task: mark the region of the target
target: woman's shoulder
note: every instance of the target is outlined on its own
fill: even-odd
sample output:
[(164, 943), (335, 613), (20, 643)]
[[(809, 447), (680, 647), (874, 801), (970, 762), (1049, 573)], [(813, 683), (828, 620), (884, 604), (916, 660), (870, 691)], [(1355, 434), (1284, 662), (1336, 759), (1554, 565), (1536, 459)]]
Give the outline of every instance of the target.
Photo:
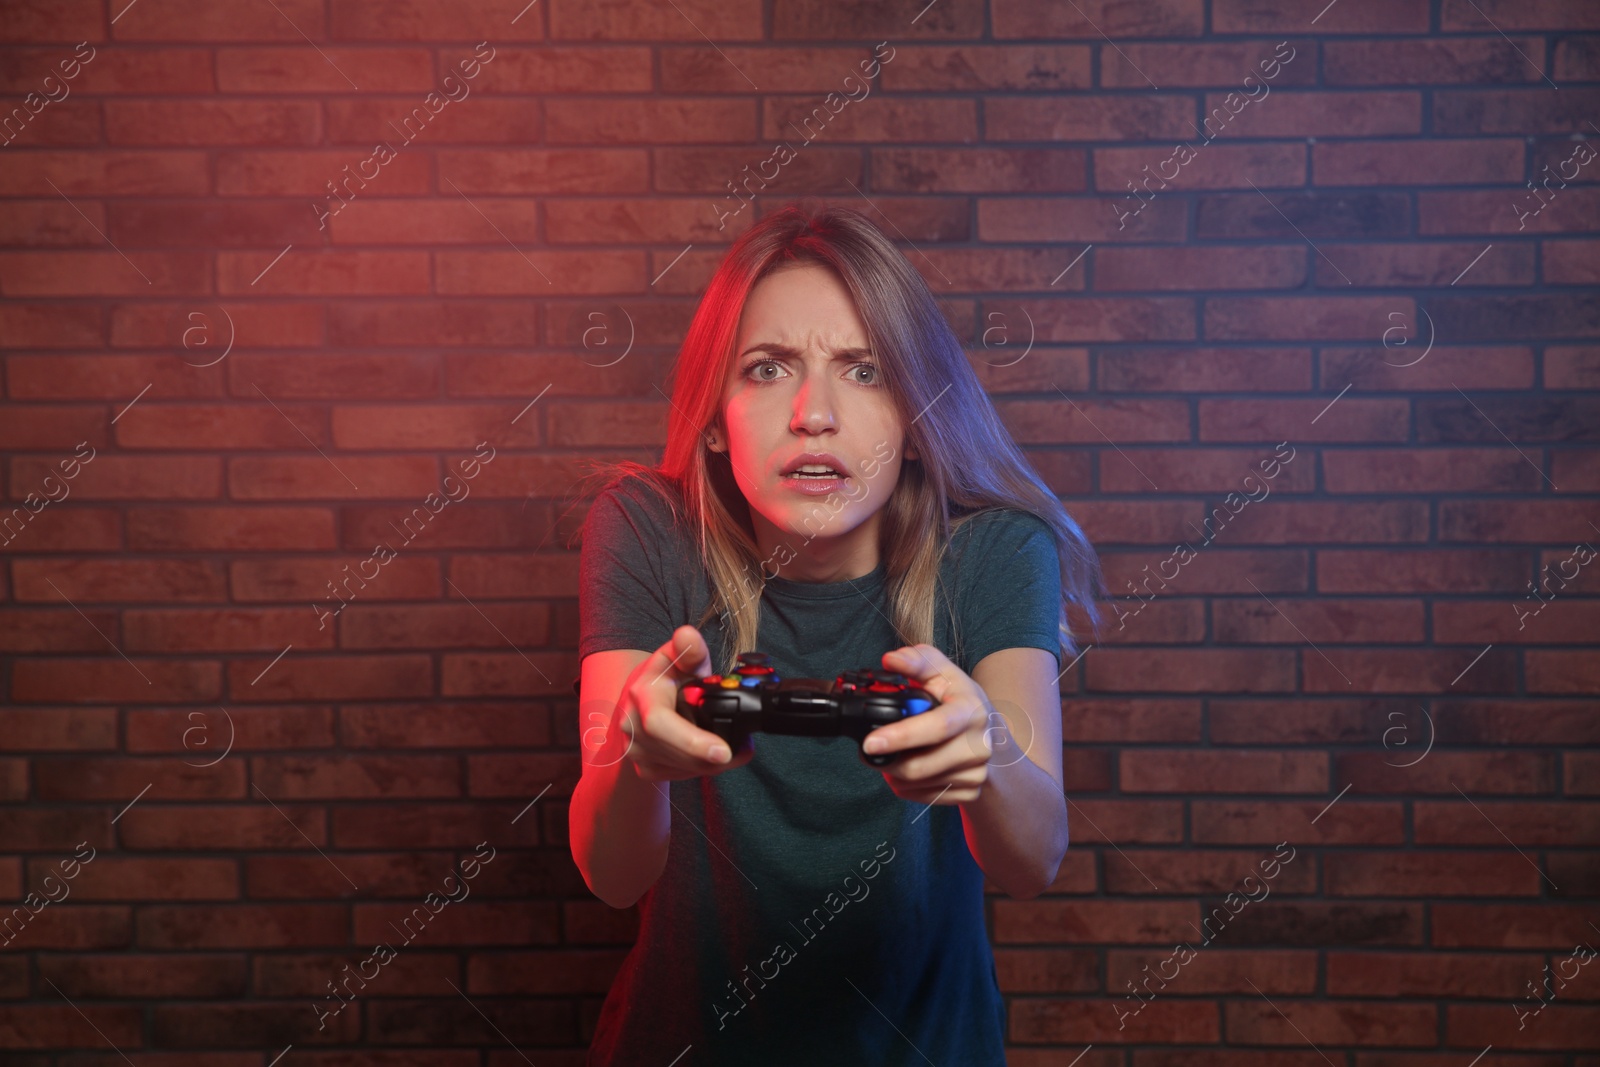
[(964, 550), (970, 545), (992, 545), (998, 541), (1022, 541), (1039, 532), (1053, 539), (1054, 531), (1050, 524), (1036, 513), (1011, 505), (999, 505), (973, 510), (953, 520), (950, 541), (959, 550)]
[(660, 528), (678, 524), (684, 511), (684, 499), (681, 491), (672, 480), (655, 472), (642, 472), (629, 470), (614, 478), (596, 494), (590, 510), (601, 503), (619, 508), (633, 517), (647, 519)]

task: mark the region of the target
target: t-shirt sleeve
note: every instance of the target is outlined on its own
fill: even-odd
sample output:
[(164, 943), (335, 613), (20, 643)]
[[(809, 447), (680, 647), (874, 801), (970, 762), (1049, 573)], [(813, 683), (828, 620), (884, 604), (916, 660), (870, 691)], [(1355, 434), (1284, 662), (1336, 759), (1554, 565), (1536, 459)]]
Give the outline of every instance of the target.
[(966, 573), (966, 606), (963, 612), (964, 645), (970, 670), (992, 652), (1011, 647), (1037, 647), (1052, 652), (1061, 666), (1060, 616), (1062, 603), (1060, 564), (1052, 529), (1044, 520), (1029, 514), (1006, 512), (980, 518), (987, 527), (975, 531), (963, 568)]
[(668, 604), (661, 558), (661, 541), (667, 531), (657, 528), (658, 518), (641, 501), (613, 486), (599, 494), (590, 508), (582, 529), (579, 568), (579, 660), (594, 652), (616, 649), (656, 650), (670, 637), (675, 627)]

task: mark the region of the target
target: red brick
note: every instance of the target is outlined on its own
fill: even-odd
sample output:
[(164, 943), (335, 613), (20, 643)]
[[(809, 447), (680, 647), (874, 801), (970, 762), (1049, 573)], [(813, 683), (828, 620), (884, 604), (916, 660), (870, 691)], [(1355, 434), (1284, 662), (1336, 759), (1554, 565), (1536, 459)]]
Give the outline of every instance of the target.
[(1328, 786), (1328, 761), (1322, 755), (1313, 753), (1253, 751), (1239, 752), (1168, 751), (1143, 749), (1121, 753), (1119, 779), (1122, 790), (1131, 793), (1158, 792), (1207, 793), (1320, 793)]
[(1530, 973), (1537, 973), (1542, 959), (1532, 955), (1519, 957), (1484, 953), (1407, 953), (1401, 952), (1367, 953), (1331, 950), (1327, 955), (1327, 994), (1336, 997), (1365, 996), (1405, 997), (1432, 996), (1514, 998), (1523, 994), (1523, 984)]
[(365, 589), (354, 583), (345, 591), (346, 567), (356, 568), (361, 560), (370, 558), (370, 553), (345, 561), (314, 558), (294, 558), (234, 561), (230, 566), (228, 580), (236, 599), (242, 602), (301, 602), (309, 613), (320, 618), (310, 607), (311, 602), (324, 602), (324, 610), (339, 610), (327, 584), (340, 579), (341, 597), (350, 600), (350, 590), (367, 600), (395, 600), (437, 598), (444, 587), (438, 561), (417, 555), (403, 555), (382, 565), (381, 581), (368, 582)]
[(309, 452), (316, 446), (325, 449), (329, 442), (323, 410), (305, 405), (279, 405), (279, 411), (263, 401), (257, 405), (179, 405), (141, 402), (118, 421), (117, 444), (130, 449), (204, 448), (210, 450), (270, 449)]
[(231, 754), (265, 749), (332, 748), (335, 739), (332, 707), (301, 706), (253, 707), (226, 709), (140, 709), (126, 713), (126, 751), (131, 752), (182, 752), (190, 764), (208, 763), (226, 751)]
[(1009, 1036), (1013, 1041), (1068, 1043), (1081, 1041), (1104, 1044), (1192, 1044), (1217, 1042), (1220, 1038), (1217, 1008), (1214, 1004), (1202, 1001), (1176, 999), (1157, 999), (1119, 1026), (1119, 1017), (1106, 1000), (1049, 1000), (1038, 998), (1026, 998), (1013, 1001), (1009, 1017)]
[(1318, 587), (1321, 592), (1346, 593), (1429, 593), (1508, 592), (1518, 594), (1525, 591), (1528, 569), (1525, 556), (1518, 551), (1502, 549), (1388, 549), (1382, 550), (1332, 549), (1318, 551)]
[(1487, 25), (1504, 30), (1552, 29), (1570, 32), (1582, 29), (1600, 29), (1600, 13), (1586, 7), (1557, 0), (1520, 0), (1514, 3), (1507, 0), (1445, 0), (1442, 6), (1441, 25), (1444, 30), (1460, 30), (1478, 33), (1486, 30), (1486, 19), (1493, 20)]
[[(114, 507), (87, 507), (77, 504), (71, 509), (48, 509), (32, 514), (24, 503), (0, 507), (0, 536), (5, 536), (0, 553), (78, 552), (114, 552), (122, 546), (122, 514)], [(5, 581), (0, 581), (0, 592), (5, 592)]]
[(452, 697), (478, 696), (505, 697), (509, 696), (554, 697), (570, 693), (569, 656), (565, 653), (537, 652), (534, 657), (518, 650), (504, 653), (448, 653), (441, 656), (440, 683), (442, 695)]
[(1508, 838), (1522, 848), (1545, 845), (1576, 846), (1588, 844), (1600, 828), (1600, 804), (1589, 804), (1567, 800), (1544, 802), (1462, 799), (1454, 802), (1417, 800), (1414, 804), (1415, 842), (1420, 845), (1436, 844), (1458, 846), (1479, 844), (1501, 847)]
[[(640, 39), (645, 40), (758, 40), (762, 38), (762, 7), (751, 0), (720, 4), (699, 0), (686, 4), (682, 12), (669, 12), (641, 0), (624, 0), (601, 9), (565, 7), (551, 11), (550, 40)], [(350, 32), (366, 36), (389, 21), (388, 8), (380, 3), (366, 3), (358, 30), (352, 25)], [(425, 20), (426, 7), (414, 19), (400, 23), (412, 27), (410, 31), (430, 41), (437, 32), (437, 20)], [(483, 31), (501, 32), (501, 19), (497, 16)], [(538, 25), (538, 19), (523, 19), (528, 22)], [(439, 9), (448, 10), (448, 5), (440, 4)], [(482, 17), (487, 21), (487, 10)]]
[(1437, 1042), (1436, 1008), (1428, 1004), (1409, 1004), (1375, 1001), (1342, 1000), (1335, 1004), (1282, 999), (1270, 1004), (1253, 998), (1225, 1003), (1224, 1010), (1229, 1040), (1246, 1044), (1291, 1045), (1301, 1041), (1323, 1046), (1430, 1046)]
[[(1172, 189), (1247, 189), (1250, 183), (1272, 187), (1303, 186), (1307, 181), (1307, 150), (1305, 144), (1252, 143), (1199, 150), (1187, 163), (1178, 159), (1178, 148), (1095, 149), (1093, 154), (1097, 188), (1113, 192), (1134, 191), (1145, 197)], [(1175, 256), (1187, 251), (1204, 254), (1206, 249), (1174, 250)], [(1232, 270), (1223, 273), (1234, 281)], [(1231, 289), (1251, 286), (1230, 284)], [(1295, 258), (1303, 263), (1304, 252)], [(1165, 173), (1170, 162), (1172, 174)]]
[(339, 738), (345, 746), (357, 749), (492, 749), (496, 747), (545, 747), (550, 744), (550, 717), (518, 701), (511, 704), (483, 704), (479, 701), (456, 704), (447, 701), (424, 704), (384, 704), (348, 705), (339, 710)]
[(1595, 259), (1600, 253), (1600, 241), (1589, 240), (1544, 241), (1542, 253), (1545, 281), (1558, 284), (1600, 284), (1600, 272), (1595, 265)]
[(1434, 605), (1434, 630), (1436, 639), (1442, 642), (1473, 644), (1481, 642), (1515, 644), (1584, 643), (1600, 624), (1600, 606), (1591, 601), (1558, 601), (1551, 603), (1536, 601), (1530, 597), (1515, 600), (1487, 602), (1443, 601)]
[(138, 794), (156, 800), (179, 798), (241, 798), (245, 792), (244, 771), (236, 764), (200, 769), (187, 760), (73, 757), (37, 758), (33, 764), (36, 795), (41, 800), (94, 800), (128, 802)]
[[(1158, 72), (1161, 84), (1167, 87), (1242, 87), (1246, 75), (1254, 74), (1258, 79), (1266, 69), (1260, 65), (1275, 56), (1277, 47), (1256, 41), (1238, 42), (1209, 41), (1204, 43), (1158, 44), (1122, 43), (1114, 50), (1101, 51), (1101, 86), (1113, 88), (1147, 88), (1150, 83), (1142, 72)], [(1279, 67), (1278, 74), (1269, 81), (1271, 87), (1308, 85), (1316, 80), (1314, 65), (1292, 62)], [(1289, 45), (1295, 58), (1315, 53), (1315, 41), (1304, 38), (1290, 39)]]
[(1375, 897), (1425, 897), (1431, 899), (1465, 896), (1539, 896), (1540, 878), (1537, 870), (1516, 861), (1514, 853), (1455, 852), (1449, 854), (1431, 850), (1413, 853), (1344, 853), (1326, 867), (1327, 892), (1331, 896)]
[[(1225, 103), (1227, 93), (1207, 92), (1202, 106), (1209, 125), (1202, 121), (1202, 128), (1222, 138), (1231, 136), (1266, 137), (1351, 137), (1422, 133), (1421, 93), (1402, 91), (1330, 92), (1286, 90), (1272, 94), (1233, 117)], [(1308, 61), (1301, 55), (1291, 62)], [(1371, 32), (1365, 27), (1360, 32)]]
[(66, 202), (54, 203), (47, 200), (12, 199), (0, 206), (0, 238), (7, 246), (67, 246), (88, 244), (96, 235), (96, 230), (105, 231), (105, 206), (92, 203), (76, 210)]
[(1454, 688), (1459, 692), (1508, 692), (1515, 686), (1516, 655), (1509, 650), (1488, 653), (1474, 663), (1478, 650), (1464, 649), (1380, 649), (1362, 650), (1330, 648), (1324, 652), (1309, 649), (1302, 652), (1303, 689), (1307, 692), (1397, 692), (1434, 693)]
[[(1534, 248), (1528, 244), (1500, 244), (1492, 251), (1457, 242), (1413, 240), (1403, 244), (1382, 242), (1321, 244), (1323, 255), (1313, 257), (1315, 276), (1320, 285), (1374, 285), (1447, 287), (1457, 284), (1467, 287), (1497, 285), (1532, 285), (1534, 281)], [(1384, 333), (1378, 339), (1387, 347), (1380, 351), (1336, 349), (1340, 353), (1363, 352), (1367, 361), (1405, 370), (1420, 370), (1429, 335), (1437, 338), (1437, 329), (1428, 331), (1425, 319), (1419, 321), (1424, 330), (1418, 334), (1419, 319), (1405, 313), (1390, 313)], [(1415, 341), (1420, 347), (1408, 348)]]
[(1405, 299), (1365, 297), (1219, 297), (1207, 299), (1205, 305), (1205, 328), (1208, 337), (1219, 339), (1280, 340), (1315, 340), (1319, 342), (1342, 339), (1368, 341), (1382, 337), (1384, 329), (1393, 323), (1387, 314), (1397, 311), (1407, 316), (1408, 323), (1418, 321), (1413, 309)]
[[(1347, 33), (1366, 35), (1388, 33), (1425, 33), (1430, 29), (1427, 0), (1395, 0), (1381, 10), (1366, 14), (1340, 10), (1337, 6), (1311, 18), (1316, 18), (1316, 32), (1328, 34)], [(1261, 3), (1256, 0), (1214, 0), (1212, 31), (1218, 33), (1252, 33), (1305, 32), (1308, 20), (1302, 11), (1292, 5)]]
[(178, 0), (157, 12), (144, 12), (140, 18), (117, 23), (114, 34), (117, 40), (180, 40), (210, 43), (217, 41), (263, 41), (302, 42), (302, 33), (314, 40), (326, 36), (321, 7), (312, 0), (284, 0), (279, 10), (242, 12), (235, 18), (201, 0)]
[[(141, 858), (98, 855), (82, 866), (70, 884), (71, 899), (144, 903), (153, 900), (232, 900), (240, 897), (236, 862), (230, 858), (203, 859)], [(39, 859), (31, 862), (29, 887), (44, 896), (49, 891), (42, 882), (46, 876), (61, 877), (56, 861)], [(157, 790), (152, 790), (146, 797), (154, 798)]]
[(32, 651), (99, 651), (104, 649), (108, 635), (116, 633), (118, 619), (114, 613), (101, 611), (80, 614), (69, 608), (58, 610), (0, 608), (0, 646), (12, 653)]
[(349, 252), (322, 250), (288, 254), (275, 263), (275, 253), (219, 251), (216, 255), (220, 294), (280, 294), (284, 293), (355, 296), (371, 294), (423, 294), (430, 291), (428, 255), (420, 252)]
[[(1180, 851), (1130, 848), (1123, 850), (1114, 860), (1108, 856), (1105, 867), (1107, 892), (1117, 894), (1221, 894), (1238, 890), (1245, 876), (1253, 876), (1260, 882), (1263, 869), (1258, 866), (1265, 857), (1255, 852), (1210, 849)], [(1273, 893), (1309, 893), (1316, 888), (1316, 871), (1311, 865), (1292, 864), (1280, 868), (1278, 876), (1272, 881)]]
[(292, 642), (298, 647), (327, 648), (334, 644), (331, 628), (319, 632), (313, 612), (302, 610), (130, 610), (125, 617), (127, 648), (143, 651), (278, 651)]
[(458, 759), (442, 756), (414, 756), (342, 755), (335, 757), (296, 756), (278, 757), (258, 756), (252, 760), (252, 781), (276, 801), (285, 798), (296, 800), (403, 797), (412, 798), (461, 796), (461, 771)]
[[(547, 124), (546, 136), (548, 144), (695, 143), (746, 143), (756, 139), (756, 110), (749, 101), (708, 98), (663, 98), (625, 99), (610, 98), (603, 101), (586, 99), (553, 99), (546, 103)], [(825, 124), (829, 139), (837, 137), (835, 126), (847, 119), (848, 112)], [(799, 110), (808, 112), (813, 103), (808, 97)], [(785, 137), (785, 133), (773, 132), (767, 136)]]
[[(308, 217), (319, 218), (311, 209), (311, 203), (321, 203), (328, 194), (327, 184), (337, 179), (345, 180), (342, 169), (349, 166), (351, 175), (357, 173), (361, 161), (372, 157), (372, 149), (342, 149), (328, 150), (245, 150), (216, 152), (216, 193), (222, 196), (302, 196), (310, 198), (304, 209)], [(351, 181), (351, 186), (362, 197), (394, 197), (424, 194), (431, 191), (431, 172), (428, 158), (420, 153), (401, 152), (381, 167), (381, 181), (371, 180), (364, 187)], [(250, 259), (256, 266), (243, 276), (246, 283), (268, 265), (276, 251)]]
[[(1096, 108), (1064, 108), (1055, 100), (1000, 96), (986, 101), (986, 139), (997, 141), (1084, 141), (1178, 139), (1193, 135), (1191, 100), (1174, 94), (1140, 96), (1104, 96)], [(1171, 153), (1169, 149), (1159, 156), (1153, 151), (1150, 158), (1163, 158)]]
[(1525, 148), (1521, 141), (1508, 139), (1401, 141), (1397, 140), (1320, 142), (1314, 146), (1312, 163), (1317, 185), (1414, 185), (1518, 183), (1523, 177)]
[[(1538, 82), (1541, 71), (1525, 57), (1543, 52), (1543, 42), (1534, 36), (1511, 39), (1489, 36), (1475, 37), (1356, 41), (1327, 41), (1323, 43), (1324, 75), (1328, 85), (1399, 85), (1521, 83)], [(1472, 27), (1473, 33), (1485, 29), (1482, 24)]]
[[(1133, 290), (1166, 291), (1214, 288), (1217, 277), (1227, 277), (1230, 289), (1290, 289), (1302, 286), (1306, 278), (1306, 252), (1297, 248), (1145, 248), (1108, 246), (1095, 252), (1095, 288), (1102, 291)], [(1271, 358), (1272, 351), (1233, 351), (1211, 372), (1207, 386), (1212, 390), (1229, 389), (1228, 363)], [(1263, 388), (1258, 383), (1242, 387), (1253, 390)], [(1209, 350), (1199, 349), (1197, 355)]]
[(1258, 597), (1251, 599), (1216, 599), (1211, 604), (1216, 640), (1230, 644), (1297, 644), (1308, 640), (1317, 643), (1397, 644), (1422, 642), (1424, 635), (1424, 612), (1421, 600), (1316, 598), (1278, 600), (1273, 605)]
[[(78, 348), (99, 344), (104, 336), (103, 316), (98, 306), (88, 307), (78, 304), (54, 304), (44, 301), (31, 301), (25, 305), (0, 306), (0, 350), (26, 347), (47, 349)], [(6, 361), (13, 364), (19, 357), (12, 356)], [(13, 385), (11, 395), (18, 395)]]
[(229, 100), (111, 100), (104, 102), (107, 138), (110, 144), (138, 146), (153, 145), (207, 146), (234, 145), (310, 145), (320, 140), (319, 106), (312, 102)]
[(16, 661), (12, 669), (11, 700), (21, 703), (65, 702), (72, 703), (158, 703), (172, 701), (210, 701), (221, 697), (221, 672), (219, 663), (193, 660), (174, 661), (145, 658), (141, 660), (36, 657)]
[(37, 752), (111, 750), (117, 748), (117, 712), (111, 708), (29, 708), (14, 707), (0, 711), (0, 750)]
[[(443, 250), (434, 254), (436, 287), (439, 294), (486, 295), (533, 295), (612, 294), (643, 291), (650, 280), (641, 257), (636, 252), (558, 252), (540, 251), (536, 257), (526, 258), (521, 252)], [(425, 267), (416, 284), (426, 286)]]
[[(121, 499), (205, 499), (220, 496), (221, 466), (217, 458), (200, 456), (146, 456), (136, 457), (96, 454), (90, 461), (82, 464), (77, 478), (71, 482), (71, 493), (82, 499), (108, 500)], [(11, 461), (12, 484), (41, 485), (46, 476), (56, 473), (58, 461), (18, 456)]]
[[(950, 92), (1049, 91), (1090, 88), (1091, 82), (1091, 47), (1087, 45), (1040, 45), (1021, 42), (1002, 45), (913, 46), (896, 45), (891, 62), (880, 65), (880, 85), (889, 92), (922, 91)], [(781, 78), (786, 90), (806, 89), (821, 93), (838, 90), (841, 82), (840, 70), (849, 64), (835, 61), (785, 75), (782, 62), (785, 52), (765, 48), (760, 54), (764, 70)], [(740, 88), (729, 75), (718, 71), (728, 64), (707, 64), (702, 50), (689, 51), (727, 88)], [(662, 52), (664, 88), (670, 82), (667, 65), (670, 53)], [(737, 55), (729, 48), (730, 57), (737, 61)], [(808, 77), (815, 83), (804, 85)]]
[(1134, 219), (1122, 220), (1131, 208), (1121, 196), (1042, 199), (1034, 198), (982, 198), (978, 204), (978, 238), (992, 242), (1054, 240), (1118, 242), (1173, 242), (1182, 240), (1186, 232), (1186, 207), (1180, 198), (1158, 198)]
[(342, 848), (378, 848), (411, 849), (431, 847), (472, 848), (484, 840), (503, 841), (508, 849), (520, 844), (538, 844), (538, 828), (532, 816), (514, 825), (511, 821), (528, 803), (520, 799), (512, 803), (432, 804), (394, 802), (386, 805), (343, 806), (332, 809), (334, 836)]
[(228, 465), (229, 496), (238, 500), (322, 499), (340, 500), (356, 497), (367, 499), (414, 499), (420, 507), (425, 496), (439, 489), (437, 460), (428, 455), (369, 457), (342, 455), (336, 460), (324, 456), (269, 459), (232, 458)]
[(1502, 449), (1404, 449), (1323, 450), (1321, 458), (1327, 491), (1343, 493), (1505, 492), (1534, 490), (1540, 482), (1539, 473), (1516, 454)]
[(266, 507), (245, 509), (236, 507), (132, 507), (126, 511), (128, 548), (139, 551), (225, 550), (229, 551), (312, 550), (333, 548), (334, 519), (332, 510), (322, 508)]
[(236, 659), (227, 663), (230, 698), (238, 702), (268, 702), (276, 700), (347, 700), (408, 698), (428, 695), (433, 690), (430, 658), (420, 655), (363, 656), (285, 655), (274, 663), (274, 657)]
[(154, 906), (141, 909), (137, 919), (139, 944), (153, 948), (235, 948), (286, 947), (343, 943), (348, 937), (345, 908), (337, 905), (249, 905), (226, 907), (191, 908)]
[(187, 252), (144, 253), (139, 256), (137, 268), (115, 251), (58, 251), (40, 252), (0, 252), (0, 283), (12, 296), (104, 296), (211, 292), (209, 271), (203, 254)]
[(1293, 688), (1293, 660), (1290, 652), (1239, 652), (1222, 649), (1189, 650), (1175, 649), (1103, 649), (1088, 659), (1087, 687), (1099, 691), (1134, 691), (1148, 688), (1168, 692), (1265, 691), (1287, 691)]
[(1139, 37), (1200, 36), (1203, 24), (1201, 0), (1162, 0), (1130, 7), (1111, 0), (1094, 0), (1069, 8), (1033, 5), (1021, 0), (999, 0), (994, 6), (994, 33), (997, 38), (1078, 37), (1100, 40), (1102, 34), (1119, 38)]
[[(91, 1048), (100, 1051), (108, 1041), (123, 1048), (139, 1048), (144, 1026), (142, 1009), (137, 1006), (114, 1006), (86, 1005), (87, 1010), (66, 1004), (58, 1005), (40, 1003), (33, 1005), (12, 1006), (8, 1011), (9, 1046), (13, 1048)], [(19, 1067), (33, 1067), (24, 1063)]]
[(1439, 903), (1432, 906), (1433, 945), (1444, 947), (1542, 948), (1548, 951), (1571, 950), (1575, 938), (1586, 939), (1588, 909), (1587, 905), (1541, 902), (1531, 904), (1481, 904)]
[(508, 641), (517, 648), (542, 645), (549, 639), (548, 612), (542, 605), (491, 604), (478, 608), (468, 605), (435, 605), (408, 605), (401, 607), (352, 605), (342, 616), (340, 636), (342, 648), (423, 648), (503, 646)]
[(1098, 953), (1086, 950), (997, 949), (994, 954), (999, 986), (1003, 993), (1095, 992), (1099, 990)]
[[(1600, 1023), (1600, 1009), (1593, 1005), (1551, 1004), (1522, 1030), (1513, 1030), (1508, 1024), (1506, 1006), (1496, 1004), (1492, 1006), (1464, 1005), (1447, 1005), (1446, 1010), (1447, 1041), (1454, 1046), (1473, 1046), (1492, 1043), (1495, 1035), (1501, 1038), (1500, 1048), (1514, 1048), (1588, 1050), (1593, 1047), (1593, 1034)], [(1524, 993), (1523, 1010), (1529, 1010), (1528, 995)]]
[(1517, 235), (1522, 234), (1564, 234), (1589, 228), (1600, 209), (1600, 189), (1571, 186), (1563, 189), (1558, 176), (1552, 185), (1537, 194), (1526, 187), (1491, 191), (1421, 192), (1417, 194), (1418, 233), (1427, 235), (1445, 234)]
[(1329, 797), (1328, 801), (1253, 802), (1196, 801), (1191, 804), (1194, 842), (1210, 844), (1274, 844), (1286, 841), (1312, 841), (1325, 845), (1350, 844), (1400, 844), (1404, 838), (1402, 807), (1399, 803), (1382, 803)]
[[(537, 210), (533, 201), (506, 199), (495, 202), (493, 217), (487, 217), (465, 200), (447, 201), (372, 198), (355, 200), (328, 223), (333, 244), (355, 246), (426, 243), (430, 245), (471, 244), (479, 245), (509, 239), (519, 245), (537, 239)], [(424, 316), (441, 317), (440, 309), (403, 303), (391, 306), (388, 314), (374, 314), (377, 309), (366, 306), (334, 308), (336, 321), (356, 320), (384, 330), (384, 334), (367, 334), (364, 339), (371, 344), (414, 344), (419, 342), (403, 328), (397, 329), (392, 315), (400, 314), (409, 322)], [(504, 319), (508, 309), (484, 309), (485, 313)]]
[[(69, 196), (200, 196), (210, 192), (205, 152), (104, 150), (56, 151), (37, 150), (11, 158), (0, 176), (0, 195)], [(116, 257), (126, 271), (127, 262)]]
[(1296, 951), (1233, 951), (1214, 949), (1199, 951), (1193, 959), (1182, 965), (1177, 978), (1162, 983), (1162, 969), (1174, 955), (1171, 949), (1155, 952), (1114, 950), (1107, 953), (1107, 989), (1121, 998), (1125, 1010), (1134, 1006), (1128, 1001), (1130, 982), (1135, 989), (1161, 994), (1171, 991), (1178, 994), (1229, 993), (1251, 996), (1261, 994), (1307, 995), (1316, 991), (1316, 953)]
[[(617, 194), (645, 192), (648, 187), (646, 178), (648, 153), (635, 149), (530, 149), (460, 150), (446, 149), (435, 153), (441, 173), (448, 174), (462, 193), (470, 196), (477, 193), (525, 196), (530, 188), (537, 188), (546, 195), (573, 194)], [(747, 152), (739, 157), (746, 163), (766, 157)], [(425, 193), (430, 191), (425, 182), (408, 193)]]
[(368, 92), (426, 92), (434, 87), (431, 54), (423, 48), (362, 49), (273, 47), (218, 48), (216, 55), (217, 90), (229, 94), (268, 93), (338, 94), (349, 91), (350, 85), (338, 71), (356, 72)]
[(116, 400), (120, 408), (147, 387), (164, 396), (219, 396), (220, 377), (198, 372), (169, 357), (91, 356), (53, 355), (48, 356), (13, 356), (8, 359), (10, 396), (22, 398), (91, 398)]
[[(160, 953), (124, 953), (101, 955), (46, 955), (38, 959), (39, 974), (54, 983), (67, 997), (105, 999), (242, 997), (246, 989), (247, 969), (244, 955)], [(158, 1058), (147, 1054), (142, 1058), (154, 1066)]]
[(1600, 690), (1600, 663), (1591, 648), (1580, 651), (1557, 651), (1529, 650), (1525, 655), (1526, 683), (1529, 693), (1548, 693), (1593, 694)]
[(63, 594), (79, 606), (89, 603), (114, 603), (125, 600), (161, 603), (172, 601), (220, 601), (227, 597), (227, 581), (217, 560), (17, 560), (11, 565), (17, 599), (59, 603)]
[[(324, 808), (290, 804), (276, 807), (265, 801), (245, 805), (211, 806), (195, 804), (165, 806), (141, 801), (121, 816), (118, 825), (123, 845), (132, 850), (190, 851), (211, 852), (219, 850), (305, 850), (308, 842), (322, 848), (329, 844)], [(324, 896), (342, 892), (347, 885), (331, 867), (326, 873)], [(250, 797), (257, 801), (261, 795), (252, 789)]]

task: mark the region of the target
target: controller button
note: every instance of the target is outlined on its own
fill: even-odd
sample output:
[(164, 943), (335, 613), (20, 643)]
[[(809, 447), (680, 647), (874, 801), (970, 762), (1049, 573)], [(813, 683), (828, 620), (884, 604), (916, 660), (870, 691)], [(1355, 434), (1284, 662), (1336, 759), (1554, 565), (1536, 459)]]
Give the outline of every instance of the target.
[(756, 688), (761, 686), (765, 680), (761, 677), (757, 676), (746, 676), (740, 681), (743, 688)]
[(920, 714), (926, 711), (933, 706), (931, 701), (918, 698), (909, 698), (906, 703), (904, 713), (906, 715), (911, 715)]
[(721, 679), (719, 684), (721, 688), (727, 689), (738, 688), (740, 684), (741, 680), (738, 676), (726, 676)]

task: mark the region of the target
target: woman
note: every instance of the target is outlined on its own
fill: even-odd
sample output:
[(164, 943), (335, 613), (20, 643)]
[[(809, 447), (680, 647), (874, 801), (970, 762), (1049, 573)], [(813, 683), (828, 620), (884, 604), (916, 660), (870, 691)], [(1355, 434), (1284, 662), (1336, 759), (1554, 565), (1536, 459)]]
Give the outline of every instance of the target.
[[(571, 852), (592, 891), (617, 908), (641, 902), (641, 931), (601, 1010), (589, 1064), (1004, 1064), (1004, 1014), (982, 912), (984, 876), (1013, 897), (1033, 898), (1053, 882), (1069, 840), (1061, 767), (1059, 671), (1076, 648), (1064, 607), (1075, 604), (1093, 624), (1102, 586), (1093, 549), (1004, 429), (921, 276), (863, 214), (835, 207), (813, 215), (791, 206), (759, 222), (733, 245), (709, 284), (678, 358), (664, 461), (655, 469), (627, 463), (593, 503), (581, 534), (580, 607), (584, 767), (570, 805)], [(940, 701), (935, 709), (873, 731), (896, 761), (880, 769), (865, 764), (851, 739), (759, 735), (737, 752), (674, 712), (680, 681), (735, 669), (739, 652), (764, 651), (781, 675), (825, 679), (865, 666), (899, 672)]]

